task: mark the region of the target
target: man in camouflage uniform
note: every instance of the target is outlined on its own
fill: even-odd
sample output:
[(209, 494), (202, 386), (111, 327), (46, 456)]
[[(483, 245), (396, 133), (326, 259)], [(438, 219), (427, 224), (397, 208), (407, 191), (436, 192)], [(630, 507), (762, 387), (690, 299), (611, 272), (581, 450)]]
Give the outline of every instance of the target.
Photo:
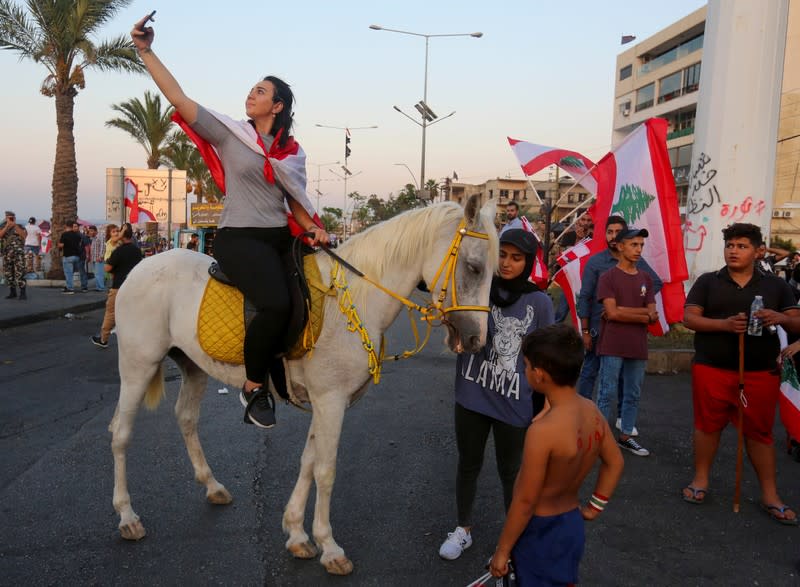
[(24, 228), (16, 224), (16, 217), (13, 211), (5, 211), (5, 224), (0, 229), (0, 238), (3, 248), (3, 265), (5, 278), (10, 289), (6, 299), (17, 298), (17, 289), (19, 289), (19, 300), (26, 300), (26, 282), (24, 278), (24, 243), (26, 235)]

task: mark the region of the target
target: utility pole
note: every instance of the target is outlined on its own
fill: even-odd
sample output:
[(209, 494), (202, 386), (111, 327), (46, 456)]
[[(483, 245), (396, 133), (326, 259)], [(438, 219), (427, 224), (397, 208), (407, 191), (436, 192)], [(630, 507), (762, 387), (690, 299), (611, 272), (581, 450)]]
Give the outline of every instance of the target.
[[(548, 194), (545, 198), (542, 207), (544, 213), (545, 229), (544, 240), (545, 261), (549, 269), (550, 262), (551, 242), (551, 228), (553, 208), (553, 200), (549, 191)], [(560, 193), (560, 187), (559, 168), (556, 164), (555, 169), (555, 176), (556, 202), (558, 202)]]

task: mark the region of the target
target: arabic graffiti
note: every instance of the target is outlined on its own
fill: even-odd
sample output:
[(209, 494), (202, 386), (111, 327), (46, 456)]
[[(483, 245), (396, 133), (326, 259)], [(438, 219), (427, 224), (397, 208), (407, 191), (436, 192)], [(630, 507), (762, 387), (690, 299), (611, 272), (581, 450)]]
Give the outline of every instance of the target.
[(710, 184), (717, 174), (717, 170), (710, 167), (711, 159), (707, 154), (701, 153), (697, 160), (697, 164), (691, 179), (691, 188), (689, 197), (687, 203), (687, 212), (690, 214), (698, 214), (720, 202), (720, 197), (719, 192), (715, 184)]
[[(752, 196), (748, 196), (738, 204), (732, 205), (728, 203), (722, 204), (720, 212), (720, 216), (731, 222), (740, 222), (753, 211), (754, 204)], [(755, 213), (760, 216), (766, 207), (766, 202), (762, 199), (755, 202)]]

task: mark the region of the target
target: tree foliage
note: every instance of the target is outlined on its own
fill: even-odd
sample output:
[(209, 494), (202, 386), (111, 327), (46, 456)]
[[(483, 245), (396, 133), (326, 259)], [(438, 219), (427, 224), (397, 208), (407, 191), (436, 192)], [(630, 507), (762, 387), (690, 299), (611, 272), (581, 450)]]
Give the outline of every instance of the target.
[(113, 104), (110, 108), (121, 115), (105, 122), (106, 127), (119, 129), (127, 133), (144, 148), (147, 155), (146, 162), (148, 169), (157, 169), (162, 160), (172, 125), (171, 117), (174, 111), (174, 107), (169, 105), (163, 110), (160, 95), (145, 91), (143, 104), (137, 97), (117, 104)]
[(193, 192), (197, 199), (198, 203), (205, 202), (215, 203), (220, 201), (222, 194), (212, 177), (209, 170), (196, 147), (185, 133), (181, 130), (175, 130), (168, 138), (164, 147), (160, 163), (168, 167), (185, 170), (187, 174), (187, 193)]
[[(43, 66), (47, 73), (40, 87), (41, 94), (55, 99), (57, 133), (52, 185), (52, 239), (57, 243), (66, 220), (77, 218), (77, 191), (78, 181), (74, 133), (74, 100), (80, 90), (86, 88), (86, 73), (93, 69), (102, 71), (143, 72), (144, 68), (129, 38), (123, 35), (108, 40), (96, 42), (96, 37), (119, 11), (130, 4), (130, 0), (26, 0), (24, 7), (9, 0), (0, 0), (0, 49), (15, 52), (21, 59), (29, 59)], [(54, 261), (48, 277), (57, 279), (63, 277), (58, 249), (54, 249)]]

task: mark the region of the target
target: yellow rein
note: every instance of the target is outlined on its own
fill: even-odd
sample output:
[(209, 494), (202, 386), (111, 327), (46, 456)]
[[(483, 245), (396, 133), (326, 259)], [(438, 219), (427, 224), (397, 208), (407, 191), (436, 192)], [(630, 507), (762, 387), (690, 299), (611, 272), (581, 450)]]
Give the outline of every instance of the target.
[[(430, 287), (433, 292), (440, 278), (444, 275), (437, 300), (426, 306), (422, 306), (390, 290), (362, 273), (358, 274), (366, 281), (406, 306), (415, 339), (415, 346), (413, 350), (389, 357), (395, 361), (412, 356), (420, 352), (429, 340), (433, 321), (438, 320), (440, 325), (446, 318), (446, 314), (455, 311), (476, 311), (489, 312), (489, 306), (465, 305), (458, 305), (455, 277), (455, 271), (461, 244), (464, 236), (488, 240), (488, 234), (471, 231), (466, 228), (466, 222), (462, 219), (450, 245), (448, 252), (442, 261)], [(379, 383), (381, 367), (384, 357), (384, 339), (382, 335), (380, 348), (377, 352), (357, 313), (351, 297), (341, 264), (335, 261), (331, 265), (331, 277), (333, 285), (339, 290), (339, 309), (346, 316), (348, 330), (352, 332), (358, 331), (362, 341), (362, 345), (369, 357), (369, 370), (375, 384)], [(421, 319), (427, 323), (427, 330), (425, 338), (420, 345), (418, 329), (412, 315), (413, 310), (421, 314)], [(449, 286), (452, 286), (452, 305), (443, 309)]]

